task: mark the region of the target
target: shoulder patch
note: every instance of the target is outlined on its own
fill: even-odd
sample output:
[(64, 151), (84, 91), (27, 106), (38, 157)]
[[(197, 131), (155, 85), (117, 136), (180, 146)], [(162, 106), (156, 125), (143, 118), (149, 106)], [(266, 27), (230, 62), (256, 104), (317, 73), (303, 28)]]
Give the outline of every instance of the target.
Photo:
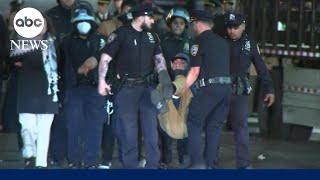
[(198, 52), (199, 46), (200, 45), (194, 44), (196, 45), (192, 45), (190, 50), (190, 54), (193, 56), (196, 56)]
[(98, 50), (101, 50), (105, 47), (106, 43), (106, 42), (102, 37), (100, 40), (100, 49)]
[(117, 34), (113, 33), (111, 33), (108, 38), (107, 43), (108, 44), (109, 44), (114, 41), (117, 37)]

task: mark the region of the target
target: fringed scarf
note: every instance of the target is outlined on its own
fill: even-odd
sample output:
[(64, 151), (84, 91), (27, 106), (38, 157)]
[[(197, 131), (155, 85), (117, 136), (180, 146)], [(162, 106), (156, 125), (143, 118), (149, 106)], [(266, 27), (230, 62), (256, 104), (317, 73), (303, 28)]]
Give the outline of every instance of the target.
[[(44, 68), (45, 71), (47, 76), (48, 84), (47, 94), (49, 95), (53, 94), (53, 102), (58, 102), (58, 96), (57, 94), (59, 90), (58, 89), (58, 80), (59, 78), (57, 70), (57, 58), (56, 51), (54, 43), (55, 39), (56, 38), (49, 34), (47, 39), (48, 41), (48, 47), (46, 50), (42, 50), (42, 57)], [(30, 45), (22, 50), (15, 48), (14, 50), (10, 52), (10, 56), (12, 57), (22, 55), (33, 51), (36, 49), (32, 49), (31, 45)]]

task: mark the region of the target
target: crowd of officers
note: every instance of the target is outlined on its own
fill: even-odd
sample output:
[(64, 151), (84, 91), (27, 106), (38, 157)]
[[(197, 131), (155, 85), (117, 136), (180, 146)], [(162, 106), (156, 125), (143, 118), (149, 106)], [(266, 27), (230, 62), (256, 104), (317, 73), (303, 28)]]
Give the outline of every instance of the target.
[[(261, 57), (257, 44), (245, 32), (246, 16), (234, 12), (235, 0), (216, 1), (212, 0), (205, 1), (205, 10), (187, 10), (181, 7), (176, 7), (167, 12), (150, 3), (131, 0), (113, 0), (117, 10), (113, 13), (109, 12), (110, 0), (98, 0), (98, 11), (94, 10), (89, 2), (73, 0), (58, 0), (58, 5), (44, 13), (48, 28), (52, 24), (55, 31), (55, 47), (57, 54), (58, 72), (60, 76), (59, 83), (59, 94), (58, 109), (51, 126), (50, 139), (40, 138), (46, 143), (34, 145), (34, 149), (28, 149), (26, 141), (29, 137), (40, 136), (31, 140), (35, 143), (42, 135), (35, 130), (36, 135), (28, 133), (28, 127), (22, 127), (24, 134), (20, 129), (18, 114), (47, 114), (46, 110), (42, 111), (30, 109), (16, 112), (16, 94), (19, 84), (15, 83), (27, 62), (17, 63), (17, 59), (24, 59), (23, 55), (9, 58), (13, 63), (5, 103), (3, 124), (5, 132), (21, 133), (21, 145), (27, 168), (43, 168), (108, 169), (112, 167), (114, 150), (117, 151), (119, 161), (123, 168), (134, 169), (140, 167), (152, 169), (163, 168), (173, 168), (173, 141), (177, 140), (179, 168), (202, 169), (211, 169), (218, 168), (220, 136), (226, 119), (230, 122), (236, 146), (236, 168), (242, 169), (251, 168), (249, 152), (248, 113), (248, 99), (251, 89), (249, 78), (249, 68), (252, 61), (265, 88), (265, 102), (270, 107), (274, 100), (274, 90), (269, 73)], [(35, 89), (38, 85), (47, 91), (47, 86), (40, 83), (28, 88)], [(34, 67), (32, 63), (31, 68), (41, 68), (43, 73), (38, 76), (45, 76), (43, 66)], [(49, 161), (38, 161), (38, 155)], [(205, 143), (202, 143), (202, 133), (205, 132)], [(221, 7), (219, 14), (215, 11), (217, 6)], [(40, 98), (38, 106), (45, 106), (40, 103), (45, 102)], [(27, 106), (35, 106), (29, 100)], [(18, 12), (19, 8), (12, 11)]]

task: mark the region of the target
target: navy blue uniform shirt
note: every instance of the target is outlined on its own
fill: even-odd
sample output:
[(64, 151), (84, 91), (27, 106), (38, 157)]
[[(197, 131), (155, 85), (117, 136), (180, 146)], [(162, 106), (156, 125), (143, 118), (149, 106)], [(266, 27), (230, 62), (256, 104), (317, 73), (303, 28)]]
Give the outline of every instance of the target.
[(268, 69), (267, 69), (265, 64), (261, 57), (258, 47), (255, 41), (250, 38), (245, 34), (238, 40), (236, 41), (229, 39), (228, 42), (230, 46), (231, 56), (230, 67), (230, 71), (232, 76), (249, 77), (249, 69), (252, 61), (257, 71), (258, 77), (262, 82), (265, 89), (266, 89), (267, 93), (271, 93), (274, 92), (273, 84)]
[(121, 75), (128, 74), (128, 78), (141, 78), (145, 77), (154, 71), (154, 64), (153, 57), (158, 54), (162, 53), (160, 46), (158, 37), (150, 32), (144, 31), (140, 32), (135, 30), (131, 24), (126, 26), (122, 26), (109, 36), (106, 47), (104, 48), (103, 52), (107, 54), (113, 58), (113, 61), (115, 61), (116, 73)]
[(230, 62), (229, 47), (225, 39), (214, 33), (210, 30), (207, 30), (199, 35), (196, 39), (194, 45), (192, 45), (190, 49), (191, 59), (191, 66), (196, 67), (200, 66), (200, 73), (199, 78), (209, 78), (223, 76), (230, 76)]

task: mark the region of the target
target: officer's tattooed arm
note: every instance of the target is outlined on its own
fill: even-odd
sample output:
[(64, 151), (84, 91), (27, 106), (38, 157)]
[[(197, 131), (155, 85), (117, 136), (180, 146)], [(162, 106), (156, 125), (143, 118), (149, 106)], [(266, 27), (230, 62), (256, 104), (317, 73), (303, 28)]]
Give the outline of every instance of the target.
[(162, 53), (155, 55), (154, 58), (155, 65), (158, 73), (163, 70), (167, 70), (167, 67), (166, 62)]
[(101, 56), (101, 58), (99, 64), (99, 81), (104, 81), (109, 68), (108, 65), (111, 60), (112, 60), (112, 56), (111, 58), (108, 54), (103, 53)]

